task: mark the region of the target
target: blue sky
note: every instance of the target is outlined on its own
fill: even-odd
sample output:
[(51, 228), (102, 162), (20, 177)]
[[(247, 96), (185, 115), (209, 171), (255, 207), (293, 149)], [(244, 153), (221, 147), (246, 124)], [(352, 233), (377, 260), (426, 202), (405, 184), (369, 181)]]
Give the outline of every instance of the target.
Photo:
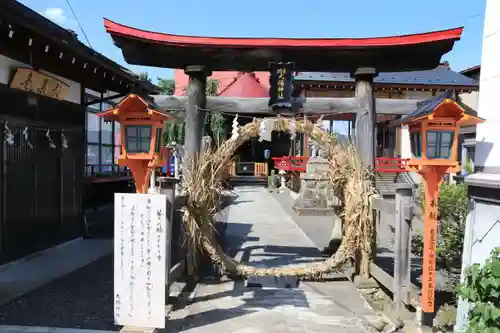
[[(481, 39), (484, 16), (485, 0), (349, 0), (283, 1), (256, 0), (248, 1), (221, 0), (213, 1), (191, 0), (176, 1), (154, 0), (69, 0), (94, 49), (135, 72), (148, 72), (151, 78), (172, 76), (172, 70), (158, 68), (131, 66), (124, 62), (120, 49), (114, 46), (110, 37), (104, 30), (103, 17), (128, 25), (147, 30), (189, 35), (255, 37), (368, 37), (406, 34), (464, 26), (465, 28), (462, 40), (455, 44), (453, 51), (446, 55), (443, 60), (448, 60), (454, 70), (459, 70), (480, 64), (481, 57)], [(62, 26), (76, 30), (80, 39), (85, 42), (83, 35), (65, 0), (21, 0), (22, 3), (43, 14)]]

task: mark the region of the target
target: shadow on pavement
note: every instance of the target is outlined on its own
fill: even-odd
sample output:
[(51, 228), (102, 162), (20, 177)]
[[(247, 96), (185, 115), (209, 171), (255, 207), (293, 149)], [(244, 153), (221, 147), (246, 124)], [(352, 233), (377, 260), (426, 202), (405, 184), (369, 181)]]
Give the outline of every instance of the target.
[[(230, 282), (221, 283), (214, 284), (214, 291), (226, 288), (226, 290), (221, 292), (216, 292), (205, 295), (197, 295), (195, 302), (190, 305), (192, 311), (188, 316), (181, 318), (168, 320), (167, 324), (168, 332), (175, 332), (198, 328), (206, 330), (205, 326), (267, 310), (272, 310), (281, 307), (288, 306), (292, 306), (296, 308), (309, 308), (310, 306), (306, 297), (304, 291), (295, 289), (271, 289), (245, 288), (242, 282), (235, 282), (233, 288), (229, 287)], [(257, 327), (264, 323), (255, 321), (246, 325), (252, 325), (246, 327)], [(247, 321), (252, 321), (251, 317), (240, 320)], [(204, 282), (205, 285), (209, 284)]]

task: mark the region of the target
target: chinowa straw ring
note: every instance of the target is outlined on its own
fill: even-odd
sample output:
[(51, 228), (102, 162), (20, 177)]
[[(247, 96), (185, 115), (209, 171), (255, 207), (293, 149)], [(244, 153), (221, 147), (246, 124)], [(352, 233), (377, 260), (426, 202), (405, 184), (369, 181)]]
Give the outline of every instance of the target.
[[(295, 276), (307, 280), (317, 280), (330, 273), (341, 270), (344, 265), (358, 253), (363, 253), (368, 259), (371, 252), (374, 229), (370, 203), (370, 198), (376, 191), (372, 181), (372, 174), (362, 163), (353, 146), (343, 147), (329, 134), (310, 121), (304, 120), (293, 120), (293, 131), (305, 133), (323, 149), (329, 162), (328, 178), (335, 192), (341, 200), (342, 204), (340, 217), (343, 221), (343, 237), (337, 252), (322, 262), (267, 268), (259, 268), (237, 262), (225, 253), (216, 239), (214, 230), (215, 216), (219, 210), (223, 188), (224, 176), (235, 152), (244, 142), (259, 136), (260, 123), (265, 120), (255, 119), (239, 129), (238, 133), (213, 150), (201, 153), (195, 163), (188, 161), (183, 189), (186, 199), (183, 217), (184, 226), (191, 249), (191, 254), (198, 249), (205, 252), (217, 266), (222, 273), (244, 277), (251, 276)], [(291, 120), (283, 118), (274, 118), (274, 131), (290, 132)]]

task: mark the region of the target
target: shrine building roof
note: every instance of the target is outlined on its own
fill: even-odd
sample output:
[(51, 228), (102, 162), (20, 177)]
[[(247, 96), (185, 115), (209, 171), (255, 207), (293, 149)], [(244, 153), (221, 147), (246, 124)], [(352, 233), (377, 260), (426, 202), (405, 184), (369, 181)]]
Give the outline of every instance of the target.
[[(447, 67), (443, 66), (439, 66), (430, 70), (403, 72), (386, 72), (380, 73), (375, 77), (374, 82), (377, 86), (400, 86), (445, 87), (468, 90), (477, 90), (479, 87), (479, 82), (469, 77), (454, 71)], [(304, 83), (310, 84), (315, 83), (354, 83), (354, 78), (351, 77), (350, 73), (344, 72), (300, 72), (295, 75), (294, 80), (297, 84)]]
[(439, 64), (441, 57), (452, 49), (455, 42), (461, 38), (463, 27), (453, 29), (409, 35), (382, 37), (360, 38), (244, 38), (186, 36), (148, 31), (134, 28), (104, 19), (105, 30), (111, 35), (116, 46), (120, 47), (126, 61), (131, 64), (183, 69), (190, 65), (201, 65), (212, 71), (224, 70), (243, 71), (268, 71), (270, 61), (294, 61), (297, 71), (354, 71), (359, 67), (374, 67), (380, 72), (388, 72), (424, 70), (434, 68)]
[(394, 125), (398, 125), (408, 123), (408, 122), (421, 119), (433, 113), (441, 106), (446, 102), (451, 102), (456, 111), (460, 112), (467, 115), (466, 119), (461, 120), (461, 125), (463, 126), (476, 125), (475, 121), (483, 122), (484, 119), (477, 117), (477, 112), (467, 107), (459, 101), (457, 101), (452, 91), (448, 90), (441, 94), (427, 100), (423, 101), (417, 103), (417, 108), (412, 112), (391, 123)]

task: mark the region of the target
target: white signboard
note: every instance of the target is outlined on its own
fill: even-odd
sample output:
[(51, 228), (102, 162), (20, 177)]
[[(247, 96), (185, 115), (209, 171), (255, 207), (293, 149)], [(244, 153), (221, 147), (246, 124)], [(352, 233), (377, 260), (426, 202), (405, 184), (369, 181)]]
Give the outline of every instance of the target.
[(151, 328), (165, 328), (165, 305), (166, 261), (167, 220), (166, 215), (167, 199), (165, 195), (155, 194), (133, 194), (115, 193), (114, 226), (114, 318), (117, 325)]

